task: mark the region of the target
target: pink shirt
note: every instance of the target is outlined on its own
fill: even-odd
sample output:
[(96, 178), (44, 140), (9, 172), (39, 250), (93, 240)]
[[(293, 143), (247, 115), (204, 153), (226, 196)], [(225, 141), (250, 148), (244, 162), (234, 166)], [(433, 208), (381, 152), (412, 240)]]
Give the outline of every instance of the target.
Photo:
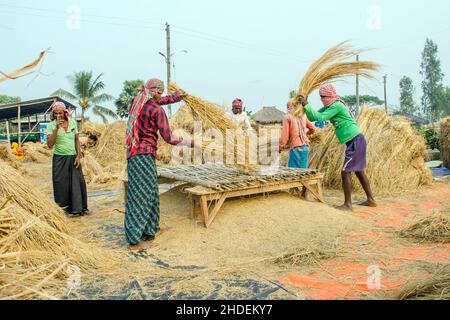
[(308, 134), (312, 134), (315, 132), (315, 128), (313, 124), (304, 117), (300, 118), (289, 114), (284, 118), (283, 125), (281, 130), (281, 134), (280, 149), (285, 149), (288, 143), (291, 149), (311, 144), (307, 135)]

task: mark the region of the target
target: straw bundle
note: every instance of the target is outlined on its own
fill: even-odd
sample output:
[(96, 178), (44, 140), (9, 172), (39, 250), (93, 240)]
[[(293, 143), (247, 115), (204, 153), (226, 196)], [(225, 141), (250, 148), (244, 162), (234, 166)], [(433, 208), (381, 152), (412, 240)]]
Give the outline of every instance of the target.
[(100, 184), (105, 184), (109, 182), (117, 179), (117, 177), (105, 171), (104, 169), (98, 162), (92, 154), (89, 154), (82, 158), (81, 161), (83, 173), (86, 183), (91, 184), (91, 183)]
[(376, 63), (368, 61), (345, 61), (349, 59), (354, 59), (354, 57), (362, 52), (362, 50), (355, 49), (349, 45), (349, 42), (342, 42), (330, 49), (316, 61), (311, 65), (301, 82), (300, 85), (299, 91), (294, 98), (297, 103), (297, 115), (303, 115), (303, 108), (299, 102), (298, 103), (300, 96), (307, 98), (312, 92), (327, 82), (333, 82), (339, 79), (352, 75), (357, 75), (371, 79), (373, 79), (372, 71), (377, 71), (380, 67), (380, 65)]
[(393, 298), (397, 300), (450, 300), (450, 266), (446, 264), (446, 266), (438, 268), (432, 275), (429, 279), (422, 281), (417, 281), (408, 284), (404, 287), (398, 292), (393, 295)]
[(40, 143), (34, 143), (30, 142), (32, 143), (26, 143), (23, 145), (24, 157), (26, 160), (39, 163), (47, 163), (51, 162), (51, 159), (53, 155), (52, 151), (49, 149), (47, 145)]
[(13, 155), (9, 146), (7, 145), (0, 145), (0, 159), (4, 161), (10, 166), (17, 170), (19, 170), (22, 174), (26, 174), (27, 172), (25, 168), (21, 165), (17, 158)]
[(99, 138), (101, 137), (106, 127), (106, 125), (93, 123), (89, 121), (85, 121), (82, 126), (81, 132), (87, 135), (95, 135)]
[(430, 216), (423, 219), (407, 227), (400, 232), (400, 236), (404, 237), (416, 239), (420, 241), (427, 241), (441, 243), (450, 243), (450, 209), (440, 212), (435, 213)]
[[(235, 166), (247, 170), (256, 170), (257, 166), (250, 158), (250, 147), (251, 143), (249, 138), (242, 139), (242, 132), (240, 135), (238, 130), (232, 121), (228, 118), (223, 110), (200, 98), (187, 94), (183, 97), (187, 107), (183, 107), (180, 114), (173, 119), (174, 129), (182, 128), (188, 130), (188, 133), (193, 133), (193, 124), (195, 120), (202, 124), (203, 133), (210, 129), (216, 129), (221, 133), (224, 141), (222, 146), (217, 145), (217, 142), (209, 141), (203, 138), (201, 147), (203, 152), (210, 153), (214, 158), (217, 147), (221, 147), (224, 152), (223, 158), (223, 162), (227, 164), (227, 152), (233, 150), (233, 154)], [(160, 151), (161, 157), (165, 163), (170, 162), (172, 149), (163, 147)], [(270, 149), (270, 145), (271, 141), (267, 141), (263, 139), (259, 139), (259, 145), (255, 146), (256, 151), (259, 147), (260, 150)], [(181, 89), (175, 84), (171, 84), (170, 91), (180, 91)], [(194, 137), (197, 142), (200, 140), (199, 137)], [(243, 143), (241, 148), (238, 142)]]
[(98, 144), (92, 152), (99, 163), (105, 167), (107, 167), (114, 173), (119, 173), (125, 164), (126, 156), (126, 122), (122, 121), (117, 121), (107, 126), (102, 134)]
[(52, 227), (62, 232), (67, 232), (64, 211), (60, 208), (44, 194), (38, 190), (25, 178), (16, 170), (13, 169), (4, 162), (0, 162), (0, 198), (11, 198), (14, 203), (21, 207), (26, 211), (31, 212), (35, 215), (43, 219)]
[[(415, 189), (419, 186), (431, 183), (432, 179), (430, 170), (426, 168), (423, 158), (426, 147), (424, 139), (415, 133), (408, 120), (400, 117), (389, 117), (382, 109), (371, 109), (366, 106), (357, 121), (367, 141), (367, 160), (368, 166), (366, 172), (371, 182), (372, 187), (376, 193), (393, 193), (405, 190)], [(340, 173), (343, 167), (345, 146), (339, 144), (333, 129), (329, 127), (324, 130), (324, 144), (315, 144), (311, 146), (310, 167), (315, 168), (324, 173), (324, 184), (329, 187), (340, 188), (342, 183)], [(353, 185), (359, 192), (363, 189), (353, 176)]]
[(443, 120), (441, 124), (440, 137), (441, 152), (445, 167), (450, 168), (450, 117), (448, 117)]

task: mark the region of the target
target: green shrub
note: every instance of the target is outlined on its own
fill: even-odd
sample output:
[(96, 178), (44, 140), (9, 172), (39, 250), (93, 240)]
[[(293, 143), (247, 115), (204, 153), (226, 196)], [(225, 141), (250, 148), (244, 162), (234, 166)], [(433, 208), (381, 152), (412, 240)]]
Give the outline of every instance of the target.
[(418, 132), (421, 136), (423, 136), (426, 141), (427, 145), (429, 149), (440, 149), (440, 139), (439, 135), (437, 131), (430, 128), (426, 128), (424, 129), (419, 129)]

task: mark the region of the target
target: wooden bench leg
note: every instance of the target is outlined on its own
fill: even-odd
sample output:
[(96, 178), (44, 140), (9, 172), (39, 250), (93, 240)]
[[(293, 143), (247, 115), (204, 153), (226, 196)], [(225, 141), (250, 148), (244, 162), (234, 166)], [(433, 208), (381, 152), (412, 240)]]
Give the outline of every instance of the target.
[(316, 197), (320, 202), (325, 203), (323, 196), (322, 188), (320, 180), (318, 181), (311, 182), (314, 184), (318, 184), (317, 185), (318, 190), (316, 192), (312, 186), (310, 182), (308, 182), (304, 181), (303, 183), (304, 187)]
[(208, 204), (205, 196), (200, 196), (200, 205), (201, 211), (203, 218), (205, 226), (206, 227), (208, 227), (209, 215), (209, 213)]
[(224, 202), (227, 198), (228, 194), (227, 193), (223, 193), (211, 212), (211, 213), (206, 224), (207, 229), (212, 223), (214, 219), (218, 213), (222, 206)]

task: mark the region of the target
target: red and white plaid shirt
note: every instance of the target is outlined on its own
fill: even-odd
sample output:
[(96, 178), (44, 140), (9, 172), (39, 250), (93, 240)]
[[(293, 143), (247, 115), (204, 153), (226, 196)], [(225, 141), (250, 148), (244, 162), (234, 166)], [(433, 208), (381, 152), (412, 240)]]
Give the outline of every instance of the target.
[(177, 136), (172, 134), (167, 116), (162, 106), (174, 103), (181, 102), (182, 96), (178, 93), (176, 93), (163, 97), (158, 101), (151, 99), (144, 106), (139, 120), (139, 128), (138, 133), (139, 137), (139, 141), (133, 153), (128, 145), (127, 156), (128, 159), (134, 156), (146, 154), (151, 154), (156, 160), (157, 158), (158, 130), (162, 138), (168, 143), (173, 145), (177, 145), (183, 142), (183, 138)]

